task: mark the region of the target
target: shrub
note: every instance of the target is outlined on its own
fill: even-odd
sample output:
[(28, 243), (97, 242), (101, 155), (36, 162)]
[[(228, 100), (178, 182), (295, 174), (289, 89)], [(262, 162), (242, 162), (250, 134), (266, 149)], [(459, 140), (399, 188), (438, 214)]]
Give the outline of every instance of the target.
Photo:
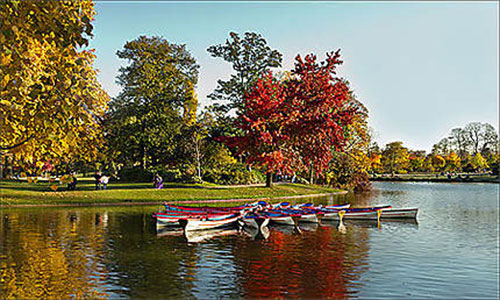
[(265, 182), (265, 177), (262, 173), (257, 170), (247, 170), (244, 165), (239, 163), (236, 163), (223, 169), (213, 169), (206, 171), (203, 177), (203, 180), (214, 183), (219, 184), (225, 185), (240, 184), (250, 184), (261, 183)]
[(154, 174), (151, 170), (147, 170), (139, 168), (123, 168), (125, 169), (121, 169), (118, 173), (118, 177), (123, 181), (130, 182), (150, 182), (153, 180), (153, 176)]

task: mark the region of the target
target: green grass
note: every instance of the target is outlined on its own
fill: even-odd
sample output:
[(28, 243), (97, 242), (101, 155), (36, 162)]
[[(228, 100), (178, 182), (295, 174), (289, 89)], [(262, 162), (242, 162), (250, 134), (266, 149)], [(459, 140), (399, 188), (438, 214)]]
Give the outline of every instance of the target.
[(80, 205), (102, 203), (145, 202), (154, 202), (190, 200), (235, 199), (276, 197), (337, 192), (340, 190), (317, 186), (294, 184), (285, 184), (275, 185), (272, 189), (261, 186), (251, 186), (235, 187), (219, 186), (211, 184), (196, 184), (166, 183), (163, 189), (159, 190), (151, 187), (151, 183), (133, 183), (111, 182), (106, 190), (95, 190), (93, 179), (89, 178), (79, 179), (76, 191), (66, 191), (65, 187), (55, 192), (49, 189), (49, 182), (40, 181), (35, 184), (24, 181), (1, 180), (0, 185), (0, 205), (32, 204), (36, 205), (57, 204), (69, 204)]

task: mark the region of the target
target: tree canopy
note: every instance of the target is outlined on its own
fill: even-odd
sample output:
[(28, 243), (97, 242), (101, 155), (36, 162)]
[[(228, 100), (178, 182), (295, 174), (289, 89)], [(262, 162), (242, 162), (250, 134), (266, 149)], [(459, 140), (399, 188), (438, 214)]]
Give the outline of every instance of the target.
[(1, 79), (0, 124), (1, 129), (0, 148), (15, 155), (17, 162), (29, 165), (42, 164), (42, 160), (78, 157), (89, 160), (94, 159), (102, 139), (100, 121), (106, 110), (108, 97), (97, 80), (97, 71), (92, 67), (95, 57), (92, 49), (84, 49), (92, 35), (92, 23), (95, 13), (93, 3), (89, 1), (2, 1), (0, 12), (2, 23), (0, 34), (1, 53), (0, 61), (1, 65), (0, 72)]
[(208, 97), (219, 102), (219, 108), (226, 112), (235, 109), (238, 111), (243, 108), (243, 98), (260, 75), (273, 68), (280, 67), (282, 60), (282, 55), (276, 50), (271, 49), (267, 44), (267, 42), (260, 34), (253, 32), (246, 32), (243, 37), (234, 32), (229, 32), (230, 38), (223, 44), (210, 46), (207, 50), (213, 57), (221, 58), (230, 63), (235, 73), (231, 75), (229, 80), (218, 80), (217, 88)]
[(193, 87), (197, 83), (199, 66), (184, 45), (173, 44), (160, 37), (151, 37), (141, 36), (136, 39), (125, 44), (124, 49), (117, 52), (118, 57), (129, 61), (130, 65), (120, 68), (118, 81), (123, 87), (122, 92), (112, 101), (109, 116), (109, 139), (110, 147), (115, 150), (113, 155), (126, 165), (132, 166), (139, 162), (144, 169), (151, 163), (166, 163), (173, 154), (175, 149), (174, 137), (179, 133), (184, 120), (189, 123), (193, 121), (193, 115), (196, 116), (196, 108), (197, 102)]

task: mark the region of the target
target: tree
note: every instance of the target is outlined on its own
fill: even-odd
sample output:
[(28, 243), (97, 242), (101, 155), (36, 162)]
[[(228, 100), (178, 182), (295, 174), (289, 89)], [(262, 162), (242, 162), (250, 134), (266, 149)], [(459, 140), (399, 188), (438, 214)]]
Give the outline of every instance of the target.
[(481, 140), (481, 136), (482, 126), (480, 122), (474, 122), (467, 124), (464, 129), (464, 131), (470, 141), (472, 149), (472, 154), (474, 154), (478, 153)]
[(310, 167), (312, 178), (314, 169), (317, 177), (328, 166), (333, 156), (333, 151), (342, 151), (349, 131), (353, 137), (362, 134), (362, 123), (355, 130), (354, 115), (362, 113), (362, 107), (349, 98), (349, 89), (344, 81), (334, 77), (336, 66), (341, 63), (339, 51), (332, 53), (328, 53), (326, 61), (318, 64), (314, 55), (307, 55), (304, 60), (297, 55), (295, 67), (290, 78), (282, 83), (269, 72), (260, 76), (250, 91), (245, 96), (242, 109), (236, 120), (236, 126), (243, 132), (241, 136), (221, 138), (225, 143), (236, 150), (236, 154), (246, 154), (248, 164), (255, 163), (264, 167), (268, 178), (267, 182), (270, 187), (272, 173), (280, 171), (287, 173), (305, 166)]
[(311, 54), (302, 59), (300, 55), (297, 56), (294, 68), (291, 73), (291, 79), (285, 82), (286, 88), (286, 97), (290, 100), (286, 102), (287, 117), (289, 120), (287, 128), (287, 134), (290, 138), (292, 148), (296, 150), (306, 166), (310, 167), (311, 184), (314, 171), (319, 175), (327, 167), (333, 156), (332, 151), (343, 151), (349, 126), (353, 124), (355, 115), (362, 113), (360, 106), (349, 98), (349, 89), (345, 81), (336, 76), (336, 67), (343, 63), (340, 59), (340, 49), (335, 52), (328, 53), (325, 62), (317, 62), (315, 55)]
[[(367, 124), (368, 112), (367, 108), (357, 99), (355, 95), (350, 88), (347, 97), (350, 106), (355, 108), (356, 113), (353, 116), (352, 123), (347, 126), (345, 144), (343, 152), (335, 152), (328, 171), (329, 184), (336, 183), (340, 186), (342, 185), (357, 190), (367, 190), (371, 188), (369, 180), (368, 171), (372, 166), (377, 164), (377, 162), (372, 161), (368, 155), (371, 137), (369, 133)], [(349, 81), (343, 80), (344, 84), (349, 88)], [(348, 176), (343, 176), (339, 178), (338, 174), (348, 174)], [(378, 157), (378, 164), (380, 164), (380, 157)]]
[(498, 153), (499, 151), (499, 139), (498, 134), (494, 127), (488, 123), (484, 123), (483, 125), (483, 129), (481, 135), (482, 142), (481, 151), (482, 154), (494, 153)]
[(486, 160), (479, 152), (472, 157), (471, 162), (472, 167), (477, 171), (478, 170), (489, 168)]
[(284, 108), (285, 100), (283, 85), (269, 72), (264, 74), (258, 79), (253, 87), (244, 99), (242, 108), (239, 116), (236, 120), (235, 125), (244, 132), (243, 136), (226, 137), (219, 139), (231, 147), (236, 149), (236, 154), (239, 155), (245, 153), (248, 157), (247, 164), (258, 164), (264, 168), (267, 176), (266, 186), (271, 187), (272, 183), (272, 173), (281, 170), (285, 170), (288, 168), (286, 155), (291, 154), (286, 151), (288, 138), (285, 133), (287, 118), (287, 112)]
[(232, 67), (236, 74), (232, 74), (228, 81), (218, 80), (218, 85), (214, 92), (208, 96), (209, 98), (227, 104), (221, 104), (218, 108), (225, 113), (233, 109), (238, 111), (242, 109), (244, 96), (249, 90), (260, 75), (268, 71), (272, 68), (281, 67), (282, 55), (276, 50), (271, 49), (264, 38), (260, 34), (252, 32), (246, 32), (243, 38), (234, 32), (229, 32), (230, 37), (225, 44), (211, 46), (206, 50), (214, 57), (221, 58), (232, 64)]
[(436, 155), (432, 156), (432, 162), (433, 168), (437, 171), (442, 171), (444, 168), (446, 164), (446, 160), (440, 155)]
[(452, 152), (445, 158), (446, 162), (446, 168), (450, 171), (454, 172), (459, 170), (461, 166), (461, 160), (459, 156), (456, 153)]
[(97, 81), (97, 72), (92, 67), (95, 56), (92, 50), (83, 50), (92, 34), (92, 22), (95, 14), (93, 3), (89, 1), (1, 1), (0, 14), (3, 23), (0, 32), (1, 55), (0, 60), (1, 93), (0, 108), (0, 125), (1, 129), (0, 150), (7, 151), (13, 154), (18, 162), (36, 167), (40, 167), (47, 160), (82, 158), (89, 160), (95, 157), (102, 140), (100, 121), (107, 107), (108, 97)]
[[(109, 146), (116, 150), (119, 160), (133, 166), (138, 163), (145, 169), (151, 164), (166, 163), (172, 156), (175, 149), (174, 137), (180, 132), (181, 128), (185, 122), (191, 122), (196, 108), (193, 86), (197, 83), (198, 67), (195, 60), (187, 50), (185, 45), (179, 45), (171, 43), (160, 37), (151, 37), (141, 36), (136, 39), (125, 44), (124, 49), (117, 52), (118, 57), (130, 61), (128, 66), (120, 68), (118, 81), (123, 87), (122, 93), (111, 102), (109, 118)], [(184, 108), (184, 115), (180, 114)]]
[(372, 153), (370, 157), (370, 167), (369, 169), (373, 172), (378, 172), (382, 171), (381, 156), (381, 155), (376, 153)]
[(447, 155), (451, 151), (451, 147), (450, 140), (447, 138), (442, 138), (437, 144), (433, 145), (432, 152), (432, 154), (437, 155)]
[(409, 170), (415, 172), (425, 171), (424, 170), (425, 158), (425, 151), (411, 151), (409, 154)]
[(408, 149), (403, 146), (401, 141), (398, 141), (387, 144), (382, 154), (382, 163), (385, 170), (393, 174), (398, 172), (407, 168), (409, 164), (409, 158)]
[(454, 128), (453, 130), (452, 128), (450, 135), (448, 139), (450, 142), (454, 147), (461, 158), (464, 158), (467, 152), (467, 150), (470, 145), (470, 141), (468, 136), (465, 131), (461, 128)]

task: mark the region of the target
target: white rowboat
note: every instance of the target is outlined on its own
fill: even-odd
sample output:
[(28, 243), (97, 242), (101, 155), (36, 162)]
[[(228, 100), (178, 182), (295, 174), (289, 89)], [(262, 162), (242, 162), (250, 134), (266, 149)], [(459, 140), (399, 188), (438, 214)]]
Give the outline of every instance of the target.
[(231, 214), (227, 215), (213, 217), (203, 218), (183, 218), (178, 221), (185, 231), (198, 230), (202, 230), (218, 228), (224, 227), (232, 225), (240, 219), (240, 214)]

